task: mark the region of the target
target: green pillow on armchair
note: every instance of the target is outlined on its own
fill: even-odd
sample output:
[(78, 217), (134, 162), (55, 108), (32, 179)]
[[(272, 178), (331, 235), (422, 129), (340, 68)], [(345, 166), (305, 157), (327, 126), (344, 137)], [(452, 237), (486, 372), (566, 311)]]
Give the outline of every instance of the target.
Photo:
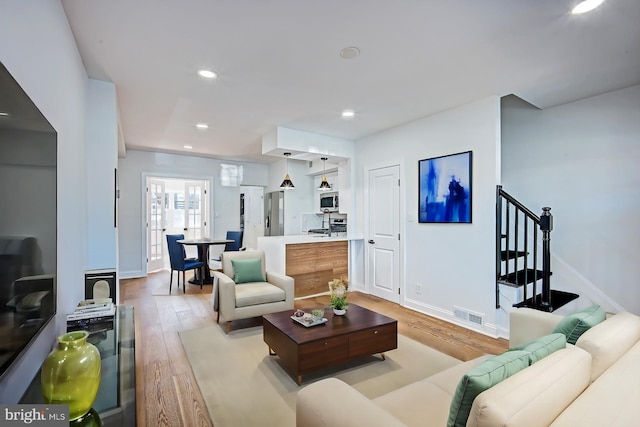
[(232, 259), (231, 261), (234, 273), (234, 283), (239, 284), (253, 282), (263, 282), (266, 280), (263, 274), (261, 260), (260, 258), (253, 258), (249, 259)]

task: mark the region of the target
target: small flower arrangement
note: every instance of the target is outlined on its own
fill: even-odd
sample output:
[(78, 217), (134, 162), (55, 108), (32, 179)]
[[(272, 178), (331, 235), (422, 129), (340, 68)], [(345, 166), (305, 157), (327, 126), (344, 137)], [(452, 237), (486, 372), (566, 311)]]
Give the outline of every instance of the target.
[(347, 296), (348, 284), (348, 280), (344, 278), (334, 279), (329, 282), (330, 298), (330, 307), (337, 310), (344, 310), (348, 307)]

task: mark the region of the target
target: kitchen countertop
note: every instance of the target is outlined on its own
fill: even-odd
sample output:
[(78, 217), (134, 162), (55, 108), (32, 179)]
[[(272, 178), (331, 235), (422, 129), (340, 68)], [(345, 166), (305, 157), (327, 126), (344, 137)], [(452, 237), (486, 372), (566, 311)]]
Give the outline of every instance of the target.
[(271, 242), (285, 244), (308, 243), (320, 242), (327, 241), (341, 241), (362, 240), (362, 238), (355, 237), (342, 235), (343, 236), (330, 236), (319, 234), (316, 235), (312, 234), (306, 235), (297, 235), (275, 236), (262, 236), (257, 239), (267, 239)]

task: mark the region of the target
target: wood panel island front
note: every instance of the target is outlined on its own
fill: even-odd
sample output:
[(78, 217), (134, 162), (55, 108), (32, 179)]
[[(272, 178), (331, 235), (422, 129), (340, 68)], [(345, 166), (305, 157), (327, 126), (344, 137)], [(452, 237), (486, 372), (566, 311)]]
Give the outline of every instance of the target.
[(323, 241), (311, 244), (307, 243), (291, 244), (286, 244), (286, 275), (293, 277), (295, 282), (295, 297), (312, 295), (328, 291), (328, 282), (336, 278), (348, 278), (348, 241)]
[(258, 249), (265, 251), (267, 270), (282, 273), (294, 278), (295, 284), (295, 297), (301, 297), (323, 293), (328, 291), (328, 282), (335, 278), (349, 278), (349, 239), (337, 237), (289, 236), (272, 236), (258, 238)]

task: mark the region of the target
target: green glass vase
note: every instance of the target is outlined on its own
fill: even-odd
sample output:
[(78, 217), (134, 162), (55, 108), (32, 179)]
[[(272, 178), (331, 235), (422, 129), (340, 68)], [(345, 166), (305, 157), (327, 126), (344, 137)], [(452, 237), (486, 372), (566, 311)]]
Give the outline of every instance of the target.
[(57, 338), (57, 347), (52, 350), (45, 360), (41, 370), (41, 378), (42, 392), (46, 403), (55, 404), (68, 404), (70, 421), (76, 420), (86, 414), (91, 408), (96, 397), (100, 383), (101, 373), (101, 358), (98, 350), (93, 344), (86, 342), (89, 335), (88, 331), (77, 331), (64, 334)]

